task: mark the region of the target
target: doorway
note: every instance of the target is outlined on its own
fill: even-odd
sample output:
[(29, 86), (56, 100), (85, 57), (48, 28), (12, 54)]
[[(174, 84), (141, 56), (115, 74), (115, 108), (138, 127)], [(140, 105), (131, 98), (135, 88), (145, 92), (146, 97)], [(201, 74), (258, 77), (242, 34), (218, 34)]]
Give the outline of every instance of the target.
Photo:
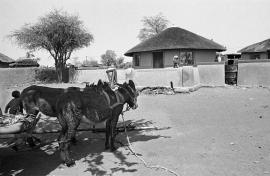
[(153, 68), (163, 68), (164, 67), (163, 60), (163, 52), (153, 52)]

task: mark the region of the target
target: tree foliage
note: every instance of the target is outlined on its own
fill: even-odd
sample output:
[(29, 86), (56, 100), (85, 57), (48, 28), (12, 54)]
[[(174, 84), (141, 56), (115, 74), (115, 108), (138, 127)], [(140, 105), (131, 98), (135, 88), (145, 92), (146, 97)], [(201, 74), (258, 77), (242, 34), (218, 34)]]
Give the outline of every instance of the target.
[(123, 56), (117, 57), (116, 53), (114, 52), (116, 51), (111, 50), (107, 50), (104, 55), (103, 53), (101, 56), (101, 61), (102, 65), (106, 66), (110, 66), (113, 65), (118, 68), (123, 68), (125, 66), (124, 61), (125, 58)]
[(104, 55), (103, 53), (101, 56), (101, 63), (106, 66), (108, 66), (115, 65), (116, 63), (116, 53), (112, 50), (107, 50)]
[(88, 67), (86, 66), (93, 67), (98, 67), (99, 66), (98, 61), (94, 59), (89, 59), (91, 60), (85, 60), (82, 62), (82, 66)]
[(58, 76), (58, 80), (62, 82), (62, 76), (63, 70), (66, 66), (66, 62), (70, 59), (72, 52), (81, 48), (89, 46), (93, 39), (93, 35), (88, 32), (85, 28), (82, 21), (80, 20), (78, 16), (69, 14), (58, 10), (54, 10), (38, 20), (38, 22), (32, 25), (29, 24), (25, 25), (20, 29), (13, 32), (10, 37), (15, 39), (19, 46), (29, 50), (38, 50), (42, 49), (48, 51), (53, 58), (54, 58), (56, 71)]
[(150, 38), (164, 30), (168, 27), (169, 22), (166, 18), (162, 13), (160, 13), (154, 16), (144, 17), (143, 18), (142, 20), (141, 20), (143, 24), (143, 27), (140, 31), (138, 37), (141, 41), (143, 41)]

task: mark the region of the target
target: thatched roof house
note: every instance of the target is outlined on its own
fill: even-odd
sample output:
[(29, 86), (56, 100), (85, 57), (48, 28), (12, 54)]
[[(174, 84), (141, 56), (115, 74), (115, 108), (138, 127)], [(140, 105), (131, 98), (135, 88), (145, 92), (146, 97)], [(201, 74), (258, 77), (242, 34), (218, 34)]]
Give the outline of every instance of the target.
[(14, 60), (7, 56), (1, 53), (0, 54), (0, 68), (5, 68), (9, 67), (9, 64), (15, 62)]
[(21, 57), (17, 60), (16, 61), (16, 62), (9, 64), (9, 67), (39, 67), (39, 65), (36, 60), (27, 58), (25, 57)]
[(219, 44), (213, 41), (181, 28), (176, 27), (172, 27), (165, 30), (151, 38), (140, 43), (126, 52), (125, 55), (133, 57), (133, 65), (138, 68), (156, 68), (169, 67), (173, 66), (173, 60), (174, 56), (178, 56), (180, 64), (187, 65), (192, 65), (197, 64), (201, 62), (214, 62), (216, 56), (216, 52), (226, 51), (226, 48)]
[(270, 39), (268, 39), (263, 41), (262, 41), (248, 46), (238, 51), (238, 52), (242, 54), (241, 59), (247, 60), (262, 59), (270, 59)]

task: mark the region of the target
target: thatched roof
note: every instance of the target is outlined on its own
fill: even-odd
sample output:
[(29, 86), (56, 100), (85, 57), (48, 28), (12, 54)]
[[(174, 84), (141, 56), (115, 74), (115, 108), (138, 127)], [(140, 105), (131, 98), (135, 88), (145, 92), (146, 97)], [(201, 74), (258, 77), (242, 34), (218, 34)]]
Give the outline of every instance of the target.
[(9, 63), (16, 62), (14, 60), (5, 55), (1, 53), (0, 54), (0, 62)]
[(17, 62), (9, 64), (10, 67), (39, 67), (39, 65), (36, 60), (26, 58), (22, 57), (21, 57), (17, 60), (15, 61)]
[(165, 30), (151, 38), (144, 41), (140, 43), (125, 53), (126, 56), (131, 56), (134, 54), (132, 53), (141, 52), (152, 51), (161, 50), (182, 49), (195, 49), (210, 50), (225, 51), (226, 49), (225, 47), (211, 40), (205, 38), (196, 34), (181, 28), (176, 27), (172, 27)]
[(257, 52), (268, 52), (266, 51), (270, 50), (270, 39), (269, 39), (262, 41), (251, 45), (244, 48), (238, 51), (240, 53), (248, 53), (252, 52), (250, 53)]

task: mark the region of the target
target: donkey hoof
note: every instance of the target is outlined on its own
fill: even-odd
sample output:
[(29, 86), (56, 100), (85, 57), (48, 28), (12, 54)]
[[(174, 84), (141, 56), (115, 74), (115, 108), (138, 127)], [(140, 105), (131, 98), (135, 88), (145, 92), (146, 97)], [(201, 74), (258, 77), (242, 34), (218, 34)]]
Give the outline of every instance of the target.
[(73, 161), (70, 161), (66, 162), (66, 166), (69, 167), (71, 167), (75, 165), (75, 161), (71, 160)]

